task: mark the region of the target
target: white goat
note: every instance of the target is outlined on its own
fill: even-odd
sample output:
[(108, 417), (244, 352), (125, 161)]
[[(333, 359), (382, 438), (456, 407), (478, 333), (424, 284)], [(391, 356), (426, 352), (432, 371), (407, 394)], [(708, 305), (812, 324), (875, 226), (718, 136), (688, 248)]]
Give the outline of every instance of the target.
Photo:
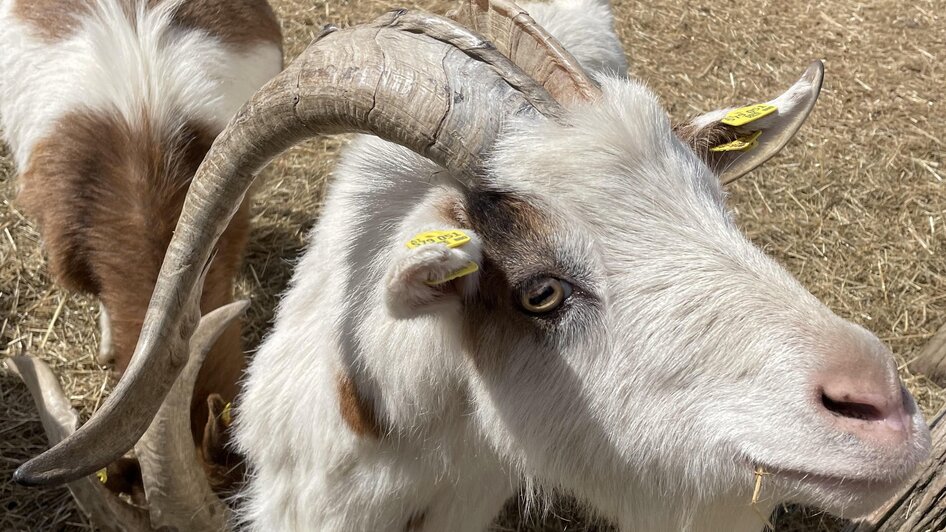
[[(887, 497), (929, 452), (928, 429), (898, 378), (891, 354), (871, 333), (834, 315), (739, 232), (726, 209), (720, 180), (739, 176), (778, 151), (800, 126), (821, 88), (820, 62), (777, 100), (766, 117), (734, 126), (726, 109), (673, 128), (653, 94), (636, 81), (601, 75), (597, 85), (559, 45), (506, 0), (469, 0), (455, 17), (493, 41), (495, 49), (461, 26), (438, 17), (401, 11), (347, 31), (328, 30), (289, 68), (260, 91), (222, 134), (197, 174), (161, 273), (129, 377), (179, 370), (198, 311), (191, 302), (213, 244), (258, 171), (275, 154), (308, 135), (357, 130), (387, 139), (361, 138), (345, 153), (320, 219), (269, 336), (252, 362), (237, 420), (237, 440), (252, 469), (244, 515), (252, 530), (483, 530), (520, 487), (556, 488), (579, 497), (625, 530), (760, 530), (763, 516), (784, 501), (813, 504), (842, 515), (859, 515)], [(136, 439), (122, 405), (169, 383), (124, 381), (100, 413), (76, 435), (20, 468), (18, 477), (29, 482), (57, 482), (88, 472)], [(563, 12), (589, 36), (613, 36), (600, 2), (562, 0), (535, 13), (552, 29)], [(621, 61), (570, 41), (572, 33), (558, 35), (588, 67), (620, 70)], [(427, 230), (463, 231), (469, 241), (408, 247), (404, 244)], [(123, 433), (107, 452), (86, 442), (111, 431)], [(756, 470), (769, 472), (755, 509), (750, 503)], [(742, 151), (711, 151), (732, 141), (743, 143)]]

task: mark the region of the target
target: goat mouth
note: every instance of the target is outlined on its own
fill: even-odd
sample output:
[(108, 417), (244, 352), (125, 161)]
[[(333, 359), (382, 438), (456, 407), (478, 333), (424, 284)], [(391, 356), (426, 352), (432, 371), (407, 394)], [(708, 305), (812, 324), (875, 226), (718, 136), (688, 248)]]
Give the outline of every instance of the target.
[(753, 467), (753, 473), (757, 475), (760, 467), (763, 474), (775, 481), (783, 484), (787, 483), (794, 488), (813, 488), (819, 491), (842, 492), (854, 495), (873, 495), (879, 493), (886, 493), (895, 489), (903, 483), (904, 479), (898, 478), (863, 476), (857, 476), (800, 470), (791, 468), (782, 468), (759, 464)]

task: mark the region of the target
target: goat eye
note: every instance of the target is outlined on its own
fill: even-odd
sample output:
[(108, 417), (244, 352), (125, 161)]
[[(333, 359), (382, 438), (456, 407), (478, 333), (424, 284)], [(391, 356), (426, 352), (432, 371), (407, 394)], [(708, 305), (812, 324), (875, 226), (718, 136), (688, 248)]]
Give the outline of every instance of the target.
[(524, 310), (531, 313), (538, 314), (547, 313), (556, 309), (572, 294), (572, 287), (570, 283), (551, 277), (546, 277), (538, 280), (532, 283), (521, 295), (520, 303)]

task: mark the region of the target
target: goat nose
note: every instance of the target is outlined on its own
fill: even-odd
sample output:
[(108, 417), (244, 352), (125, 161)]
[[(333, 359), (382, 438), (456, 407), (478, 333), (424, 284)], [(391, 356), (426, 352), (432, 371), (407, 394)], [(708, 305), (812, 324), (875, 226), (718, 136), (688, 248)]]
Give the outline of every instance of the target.
[(820, 379), (818, 407), (838, 429), (864, 439), (887, 445), (899, 445), (910, 438), (912, 419), (915, 408), (900, 381), (893, 361), (865, 360), (861, 359), (858, 364), (847, 364), (834, 370), (823, 373)]

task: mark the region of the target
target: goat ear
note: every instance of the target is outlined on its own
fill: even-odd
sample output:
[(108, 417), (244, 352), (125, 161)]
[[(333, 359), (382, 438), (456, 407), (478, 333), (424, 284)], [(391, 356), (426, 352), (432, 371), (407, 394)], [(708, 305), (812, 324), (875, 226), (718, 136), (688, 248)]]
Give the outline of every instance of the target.
[(724, 184), (735, 180), (764, 163), (784, 147), (800, 128), (813, 108), (820, 92), (823, 79), (823, 62), (817, 59), (808, 68), (801, 78), (780, 96), (766, 103), (739, 108), (722, 109), (705, 114), (674, 126), (674, 132), (700, 156), (717, 173)]
[(385, 303), (390, 314), (395, 318), (404, 319), (435, 311), (439, 308), (453, 304), (474, 293), (477, 287), (482, 256), (480, 238), (470, 230), (447, 227), (428, 228), (397, 245), (385, 281)]

